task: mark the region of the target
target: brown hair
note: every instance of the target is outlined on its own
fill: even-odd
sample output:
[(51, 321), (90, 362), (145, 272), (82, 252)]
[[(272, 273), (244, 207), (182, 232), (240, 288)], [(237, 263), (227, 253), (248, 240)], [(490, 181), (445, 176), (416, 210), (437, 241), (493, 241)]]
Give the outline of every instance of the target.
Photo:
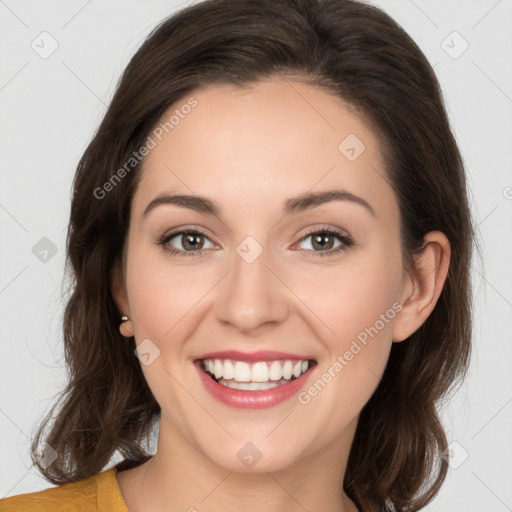
[(415, 511), (429, 503), (438, 492), (446, 476), (447, 462), (441, 455), (448, 443), (436, 409), (442, 399), (466, 374), (470, 353), (471, 329), (471, 295), (469, 274), (474, 234), (468, 203), (463, 163), (444, 108), (441, 90), (432, 68), (416, 44), (395, 21), (378, 8), (352, 0), (206, 0), (175, 13), (153, 30), (124, 70), (108, 110), (78, 165), (74, 182), (68, 237), (66, 267), (70, 272), (72, 293), (65, 309), (63, 328), (69, 383), (59, 402), (41, 425), (33, 442), (34, 449), (45, 441), (58, 452), (58, 457), (48, 468), (33, 460), (51, 483), (60, 484), (84, 479), (103, 470), (116, 452), (126, 458), (120, 469), (139, 465), (150, 457), (142, 445), (160, 410), (146, 382), (134, 352), (134, 338), (127, 342), (119, 333), (120, 314), (112, 297), (108, 277), (115, 263), (122, 261), (130, 214), (131, 202), (141, 171), (142, 161), (99, 198), (98, 191), (137, 152), (169, 107), (201, 87), (217, 84), (247, 85), (264, 78), (286, 74), (300, 76), (305, 83), (324, 88), (354, 106), (379, 137), (390, 184), (395, 190), (400, 209), (402, 244), (407, 266), (412, 264), (412, 255), (422, 250), (423, 235), (432, 230), (444, 231), (451, 245), (451, 260), (447, 279), (435, 309), (421, 327), (403, 343), (393, 343), (388, 365), (377, 390), (362, 410), (350, 454), (344, 484), (345, 491), (362, 510)]

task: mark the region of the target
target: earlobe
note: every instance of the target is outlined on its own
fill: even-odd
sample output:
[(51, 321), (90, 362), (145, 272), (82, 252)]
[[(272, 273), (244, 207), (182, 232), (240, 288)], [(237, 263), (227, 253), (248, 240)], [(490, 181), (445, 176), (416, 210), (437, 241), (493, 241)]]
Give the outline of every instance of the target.
[(440, 296), (448, 273), (450, 257), (450, 244), (445, 234), (439, 231), (431, 231), (424, 238), (424, 248), (422, 252), (414, 257), (415, 265), (411, 276), (412, 290), (403, 303), (401, 310), (395, 319), (393, 330), (393, 341), (398, 342), (403, 341), (415, 332), (425, 321), (433, 310)]
[[(116, 262), (113, 266), (110, 273), (110, 283), (112, 296), (120, 312), (119, 323), (120, 321), (119, 329), (121, 334), (125, 337), (130, 337), (134, 335), (132, 322), (130, 319), (131, 314), (125, 285), (122, 273), (120, 262)], [(122, 317), (127, 317), (127, 319), (122, 319)]]

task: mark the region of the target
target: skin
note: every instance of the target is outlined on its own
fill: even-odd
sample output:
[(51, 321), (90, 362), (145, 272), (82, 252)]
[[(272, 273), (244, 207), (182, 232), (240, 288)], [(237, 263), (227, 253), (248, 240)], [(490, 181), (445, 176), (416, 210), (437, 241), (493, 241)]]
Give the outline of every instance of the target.
[[(353, 110), (329, 92), (291, 79), (277, 78), (254, 83), (251, 87), (213, 86), (192, 93), (199, 104), (146, 155), (140, 186), (134, 195), (127, 244), (126, 271), (116, 265), (111, 274), (112, 292), (120, 311), (131, 319), (119, 327), (124, 336), (135, 336), (137, 344), (148, 337), (160, 350), (160, 356), (141, 370), (162, 410), (157, 454), (145, 464), (117, 474), (119, 485), (130, 512), (179, 510), (220, 511), (233, 510), (277, 512), (297, 510), (351, 512), (358, 510), (342, 490), (343, 478), (360, 411), (374, 392), (383, 373), (393, 342), (401, 342), (421, 326), (436, 304), (448, 271), (450, 246), (443, 232), (428, 233), (424, 252), (416, 258), (414, 272), (405, 272), (400, 245), (398, 202), (386, 179), (376, 136)], [(306, 406), (293, 397), (272, 408), (254, 410), (235, 410), (216, 401), (203, 386), (192, 361), (208, 351), (231, 349), (243, 351), (274, 350), (303, 354), (319, 363), (304, 389), (312, 385), (350, 346), (357, 335), (372, 325), (396, 303), (403, 307)], [(369, 202), (376, 215), (352, 201), (331, 201), (304, 212), (282, 216), (285, 200), (306, 192), (343, 189)], [(177, 205), (158, 206), (145, 217), (141, 216), (149, 202), (163, 192), (201, 195), (217, 202), (223, 211), (219, 216), (197, 212)], [(176, 236), (163, 247), (155, 243), (161, 236), (186, 225), (207, 233), (195, 242), (204, 252), (197, 256), (171, 255), (167, 249), (187, 249), (185, 236)], [(340, 229), (351, 236), (355, 243), (334, 255), (319, 257), (311, 254), (335, 249), (342, 241), (328, 238), (326, 249), (314, 244), (309, 229)], [(349, 134), (355, 134), (367, 147), (355, 161), (349, 161), (337, 148)], [(235, 250), (247, 236), (252, 236), (264, 251), (249, 265)], [(255, 445), (263, 456), (251, 469), (243, 465), (236, 454), (248, 441)]]

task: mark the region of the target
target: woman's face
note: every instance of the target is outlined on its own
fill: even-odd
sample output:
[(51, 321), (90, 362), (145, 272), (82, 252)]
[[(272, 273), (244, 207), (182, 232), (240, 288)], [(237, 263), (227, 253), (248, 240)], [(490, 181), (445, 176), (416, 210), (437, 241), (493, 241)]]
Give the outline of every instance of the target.
[[(140, 184), (133, 198), (126, 258), (125, 292), (115, 295), (122, 312), (131, 318), (144, 375), (162, 410), (159, 447), (177, 438), (198, 456), (235, 471), (268, 471), (287, 467), (300, 459), (321, 453), (337, 456), (348, 451), (360, 412), (376, 388), (385, 368), (402, 304), (411, 290), (401, 256), (398, 204), (386, 177), (376, 138), (365, 123), (337, 98), (321, 89), (295, 81), (261, 81), (247, 89), (219, 85), (201, 90), (173, 106), (161, 121), (174, 120), (152, 137), (156, 144), (146, 156)], [(306, 372), (290, 382), (264, 390), (234, 390), (212, 380), (198, 360), (220, 359), (212, 364), (227, 382), (270, 379), (276, 382), (303, 367), (299, 360), (311, 361)], [(192, 196), (188, 199), (164, 200), (164, 196)], [(213, 354), (222, 351), (237, 351), (231, 354)]]

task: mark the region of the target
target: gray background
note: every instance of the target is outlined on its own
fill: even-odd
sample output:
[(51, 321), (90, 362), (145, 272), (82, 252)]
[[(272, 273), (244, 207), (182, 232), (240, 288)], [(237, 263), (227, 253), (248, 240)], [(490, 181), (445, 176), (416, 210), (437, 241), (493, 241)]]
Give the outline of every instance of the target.
[[(173, 1), (26, 1), (0, 0), (0, 347), (0, 498), (50, 487), (31, 466), (28, 438), (65, 383), (60, 325), (63, 306), (61, 287), (71, 183), (77, 162), (100, 121), (124, 66), (153, 26), (186, 3)], [(455, 395), (443, 416), (452, 446), (451, 470), (440, 494), (426, 511), (498, 512), (512, 510), (512, 267), (512, 114), (512, 1), (381, 0), (375, 3), (392, 15), (409, 33), (427, 55), (440, 79), (452, 125), (467, 167), (473, 209), (483, 249), (482, 261), (476, 260), (472, 271), (475, 290), (475, 348), (469, 379)], [(53, 44), (59, 47), (49, 56)]]

